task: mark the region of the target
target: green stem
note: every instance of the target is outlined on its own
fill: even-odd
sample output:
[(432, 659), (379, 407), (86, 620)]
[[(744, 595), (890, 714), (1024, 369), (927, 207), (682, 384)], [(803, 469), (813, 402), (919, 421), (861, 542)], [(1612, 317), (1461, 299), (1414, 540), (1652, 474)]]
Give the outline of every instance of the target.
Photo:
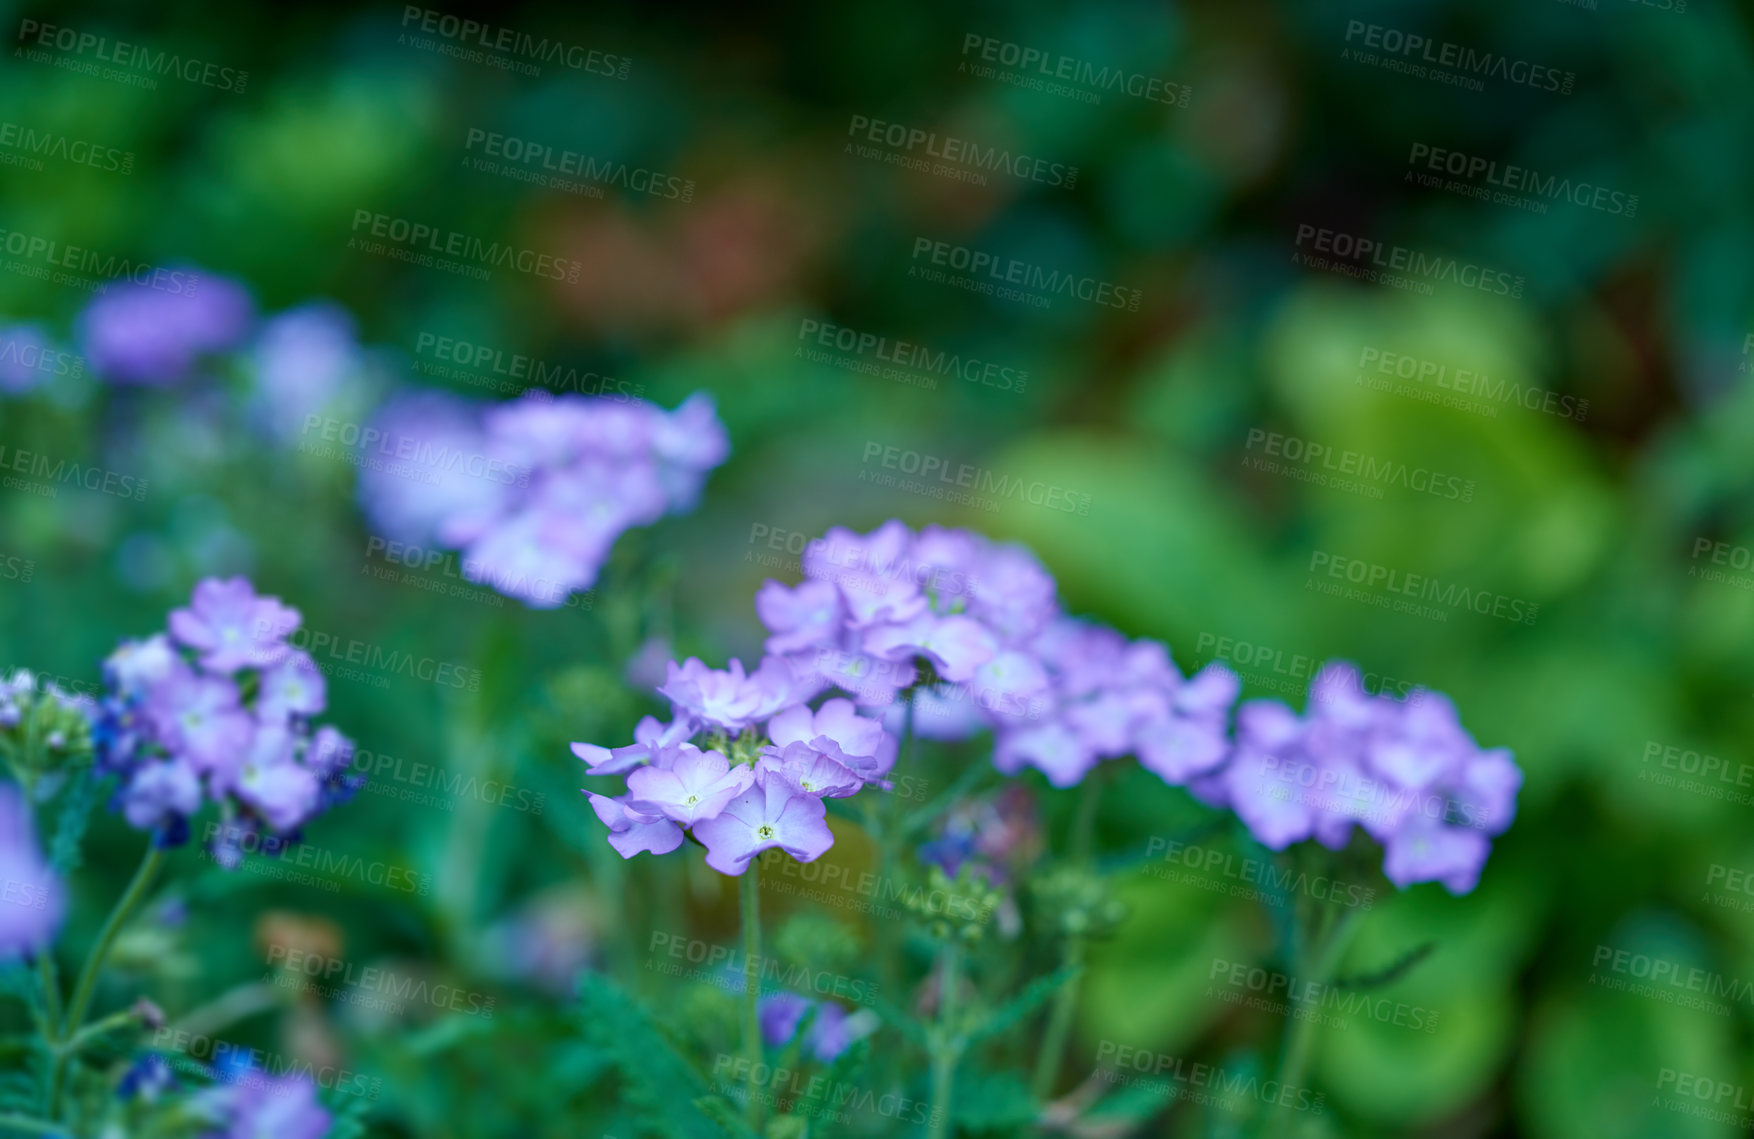
[(763, 1050), (758, 1008), (760, 965), (759, 858), (751, 861), (740, 882), (741, 923), (743, 936), (745, 995), (743, 1035), (744, 1051), (750, 1066), (748, 1096), (745, 1106), (746, 1119), (751, 1129), (760, 1132), (762, 1124), (762, 1108), (757, 1071), (763, 1064)]
[[(1081, 982), (1081, 974), (1066, 981), (1055, 995), (1037, 1059), (1032, 1088), (1037, 1101), (1044, 1102), (1051, 1097), (1063, 1060), (1075, 1015)], [(1095, 821), (1100, 798), (1103, 768), (1099, 767), (1085, 778), (1081, 787), (1070, 842), (1070, 857), (1075, 866), (1087, 869), (1091, 863)], [(1065, 934), (1064, 966), (1076, 968), (1084, 963), (1085, 937), (1073, 929)]]
[(964, 1043), (956, 1032), (962, 947), (960, 941), (952, 931), (943, 956), (939, 998), (939, 1025), (932, 1042), (932, 1090), (929, 1139), (942, 1139), (949, 1134), (955, 1070)]
[[(1355, 912), (1340, 911), (1323, 933), (1313, 934), (1306, 943), (1304, 980), (1310, 991), (1319, 991), (1332, 982), (1359, 923)], [(1314, 1018), (1292, 1019), (1288, 1028), (1277, 1079), (1281, 1088), (1300, 1088), (1305, 1077), (1316, 1034)], [(1262, 1135), (1269, 1130), (1263, 1126)]]
[(61, 1046), (83, 1027), (99, 975), (120, 930), (143, 900), (165, 856), (155, 841), (150, 842), (131, 882), (109, 915), (85, 961), (54, 1042), (58, 1049), (51, 1070), (48, 1111), (51, 1120), (59, 1117), (60, 1100), (70, 1054)]
[(42, 1017), (45, 1038), (58, 1034), (62, 1011), (58, 972), (54, 963), (52, 947), (45, 946), (37, 956), (38, 973), (44, 996), (44, 1007)]

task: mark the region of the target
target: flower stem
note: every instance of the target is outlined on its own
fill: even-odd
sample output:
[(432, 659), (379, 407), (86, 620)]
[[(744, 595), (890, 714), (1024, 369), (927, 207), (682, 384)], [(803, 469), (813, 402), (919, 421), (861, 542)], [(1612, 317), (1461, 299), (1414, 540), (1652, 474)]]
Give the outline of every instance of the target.
[(56, 1053), (51, 1070), (47, 1112), (52, 1120), (59, 1117), (60, 1098), (71, 1053), (62, 1046), (82, 1028), (94, 994), (97, 980), (119, 931), (143, 900), (165, 856), (155, 841), (149, 841), (149, 845), (129, 885), (110, 913), (87, 957), (55, 1038)]
[[(1313, 931), (1305, 943), (1304, 961), (1299, 965), (1306, 983), (1314, 992), (1319, 985), (1323, 989), (1332, 982), (1359, 923), (1355, 913), (1341, 910), (1323, 932)], [(1315, 1038), (1315, 1018), (1293, 1019), (1288, 1027), (1277, 1079), (1281, 1088), (1292, 1089), (1302, 1088)], [(1270, 1130), (1263, 1125), (1260, 1133), (1265, 1136)]]
[(746, 1119), (751, 1129), (760, 1132), (762, 1124), (762, 1108), (757, 1071), (763, 1064), (763, 1051), (758, 1009), (760, 965), (759, 858), (751, 861), (740, 881), (741, 922), (743, 935), (745, 998), (743, 1034), (745, 1054), (750, 1066), (748, 1096), (745, 1106)]
[(956, 1032), (962, 947), (960, 940), (953, 930), (943, 955), (939, 997), (939, 1026), (932, 1040), (932, 1091), (929, 1139), (942, 1139), (949, 1134), (955, 1069), (964, 1043)]
[[(1076, 975), (1064, 983), (1055, 996), (1037, 1060), (1032, 1087), (1036, 1100), (1044, 1102), (1051, 1097), (1069, 1039), (1079, 994), (1081, 975)], [(1069, 848), (1073, 864), (1086, 869), (1091, 863), (1094, 827), (1101, 790), (1101, 777), (1104, 770), (1100, 767), (1085, 778), (1080, 788)], [(1064, 965), (1073, 969), (1084, 964), (1085, 937), (1077, 930), (1069, 930), (1065, 936)]]

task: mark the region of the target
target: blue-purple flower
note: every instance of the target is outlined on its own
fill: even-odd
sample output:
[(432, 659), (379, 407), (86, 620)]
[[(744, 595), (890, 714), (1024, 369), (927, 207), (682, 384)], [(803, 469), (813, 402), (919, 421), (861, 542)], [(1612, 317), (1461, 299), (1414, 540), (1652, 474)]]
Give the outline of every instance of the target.
[(0, 959), (40, 953), (51, 943), (65, 915), (66, 898), (63, 886), (41, 854), (37, 842), (29, 803), (16, 787), (0, 783)]
[(232, 281), (182, 267), (157, 274), (146, 282), (117, 281), (89, 304), (79, 318), (81, 351), (97, 374), (115, 383), (156, 386), (172, 385), (186, 378), (204, 356), (235, 348), (247, 338), (254, 318), (253, 305), (244, 287)]
[(214, 854), (226, 862), (236, 861), (242, 837), (258, 830), (289, 837), (316, 815), (351, 797), (363, 780), (349, 771), (352, 743), (333, 727), (310, 722), (326, 708), (326, 684), (313, 659), (286, 642), (299, 623), (299, 614), (273, 597), (258, 596), (247, 579), (204, 579), (195, 588), (190, 606), (170, 613), (168, 633), (122, 644), (105, 663), (106, 691), (94, 732), (98, 770), (121, 778), (116, 806), (132, 826), (155, 832), (163, 843), (182, 841), (188, 821), (207, 800), (218, 804), (228, 824)]

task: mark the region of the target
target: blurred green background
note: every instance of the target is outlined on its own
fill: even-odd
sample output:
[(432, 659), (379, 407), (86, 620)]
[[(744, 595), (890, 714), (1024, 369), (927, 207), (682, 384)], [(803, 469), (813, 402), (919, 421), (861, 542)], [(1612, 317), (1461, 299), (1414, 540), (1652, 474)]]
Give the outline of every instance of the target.
[[(143, 502), (86, 492), (0, 493), (0, 551), (35, 564), (30, 582), (0, 582), (0, 660), (90, 684), (116, 639), (154, 631), (200, 575), (241, 571), (301, 610), (310, 628), (480, 669), (479, 694), (399, 678), (331, 683), (331, 718), (375, 755), (491, 776), (544, 801), (540, 812), (464, 799), (439, 808), (374, 791), (313, 827), (310, 841), (429, 878), (424, 894), (342, 880), (336, 893), (214, 868), (185, 851), (172, 869), (187, 920), (133, 943), (132, 964), (175, 1013), (261, 975), (264, 931), (286, 921), (354, 960), (399, 962), (498, 996), (494, 1018), (410, 1014), (397, 1025), (307, 999), (229, 1030), (279, 1050), (332, 1049), (384, 1084), (370, 1123), (382, 1135), (618, 1134), (612, 1081), (563, 1001), (506, 947), (540, 924), (563, 961), (604, 961), (607, 929), (682, 928), (729, 942), (735, 907), (710, 876), (608, 858), (566, 741), (620, 742), (650, 704), (623, 666), (652, 637), (711, 660), (760, 654), (751, 596), (766, 576), (795, 581), (797, 544), (833, 525), (958, 523), (1033, 546), (1075, 610), (1168, 643), (1183, 668), (1229, 658), (1254, 694), (1300, 700), (1313, 661), (1346, 656), (1374, 676), (1448, 691), (1482, 745), (1511, 747), (1527, 774), (1519, 816), (1471, 897), (1380, 887), (1361, 945), (1438, 944), (1391, 992), (1440, 1015), (1429, 1035), (1363, 1020), (1320, 1038), (1313, 1075), (1349, 1135), (1708, 1136), (1739, 1128), (1665, 1107), (1664, 1069), (1754, 1088), (1754, 1001), (1729, 999), (1727, 1016), (1601, 987), (1600, 946), (1659, 955), (1728, 979), (1754, 978), (1754, 922), (1727, 871), (1754, 869), (1754, 788), (1739, 785), (1754, 706), (1754, 526), (1754, 395), (1745, 340), (1754, 330), (1754, 70), (1747, 8), (1716, 3), (1195, 2), (801, 6), (768, 10), (524, 4), (443, 11), (626, 58), (626, 77), (547, 64), (534, 76), (430, 51), (402, 6), (2, 5), (9, 29), (37, 19), (248, 71), (242, 92), (167, 77), (145, 90), (9, 51), (0, 71), (0, 119), (129, 151), (132, 170), (0, 167), (3, 228), (158, 263), (191, 263), (246, 283), (265, 313), (328, 297), (354, 313), (373, 365), (336, 413), (357, 419), (395, 385), (494, 394), (436, 373), (427, 335), (613, 377), (668, 408), (698, 388), (714, 394), (734, 447), (695, 512), (625, 536), (603, 581), (581, 605), (539, 613), (479, 590), (435, 593), (442, 569), (386, 582), (346, 464), (299, 452), (301, 423), (281, 423), (278, 443), (237, 428), (237, 376), (215, 375), (171, 393), (107, 390), (90, 381), (0, 403), (0, 443), (101, 464), (148, 481)], [(1204, 1056), (1278, 1033), (1277, 1019), (1213, 999), (1211, 962), (1260, 955), (1269, 927), (1247, 902), (1141, 874), (1124, 889), (1134, 916), (1094, 953), (1071, 1066), (1094, 1062), (1099, 1041)], [(349, 248), (359, 210), (550, 251), (583, 263), (576, 285), (505, 272), (475, 281)], [(1139, 290), (1136, 312), (1058, 295), (1047, 308), (931, 280), (923, 240)], [(1521, 277), (1520, 298), (1414, 273), (1408, 289), (1303, 264), (1306, 225)], [(984, 185), (898, 163), (854, 124), (899, 123), (1077, 168), (1074, 186), (987, 172)], [(1570, 73), (1569, 94), (1487, 75), (1477, 89), (1385, 68), (1356, 28), (1375, 25)], [(1186, 106), (1105, 90), (1097, 101), (983, 75), (992, 40), (1179, 84)], [(1425, 616), (1319, 591), (1337, 557), (1537, 606), (1531, 623), (1439, 603)], [(501, 135), (688, 183), (674, 198), (615, 182), (572, 193), (479, 168), (486, 135)], [(1511, 204), (1420, 180), (1437, 149), (1637, 197), (1636, 212), (1523, 190)], [(1022, 390), (914, 368), (899, 382), (814, 339), (825, 323), (1027, 372)], [(885, 481), (926, 458), (1087, 495), (1087, 513), (1009, 499), (963, 505)], [(1103, 849), (1134, 854), (1200, 815), (1184, 796), (1133, 770), (1101, 817)], [(113, 822), (97, 826), (70, 933), (82, 945), (125, 879), (137, 836)], [(1453, 499), (1380, 476), (1351, 489), (1310, 480), (1303, 445), (1457, 477), (1470, 491)], [(84, 293), (0, 271), (0, 311), (69, 335)], [(1686, 787), (1663, 755), (1721, 756), (1729, 777)], [(1449, 386), (1376, 370), (1394, 356), (1441, 368)]]

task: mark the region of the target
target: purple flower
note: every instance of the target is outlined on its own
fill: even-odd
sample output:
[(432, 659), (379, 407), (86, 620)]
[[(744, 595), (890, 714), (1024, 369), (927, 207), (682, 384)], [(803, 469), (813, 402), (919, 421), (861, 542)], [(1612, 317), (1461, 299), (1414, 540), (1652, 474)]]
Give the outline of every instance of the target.
[(758, 591), (755, 602), (757, 612), (763, 622), (772, 632), (765, 645), (768, 653), (792, 653), (835, 644), (846, 616), (837, 587), (827, 581), (808, 580), (792, 588), (770, 579)]
[(145, 709), (166, 749), (190, 762), (197, 771), (204, 774), (227, 770), (236, 763), (251, 737), (253, 722), (241, 704), (237, 685), (229, 679), (200, 675), (185, 666), (153, 688)]
[(671, 700), (680, 716), (685, 713), (697, 721), (733, 732), (740, 732), (803, 696), (803, 690), (796, 683), (789, 667), (780, 658), (766, 658), (754, 674), (746, 674), (740, 661), (733, 657), (725, 670), (713, 670), (692, 656), (680, 666), (673, 663), (668, 666), (666, 684), (658, 691)]
[(826, 823), (826, 810), (820, 798), (798, 793), (782, 779), (770, 778), (751, 786), (727, 804), (719, 814), (696, 824), (692, 832), (707, 848), (706, 863), (715, 870), (729, 876), (742, 876), (753, 858), (768, 848), (778, 847), (800, 862), (814, 861), (833, 845), (834, 837)]
[(118, 383), (160, 386), (173, 384), (187, 377), (201, 356), (229, 349), (244, 341), (253, 319), (253, 307), (247, 292), (237, 283), (183, 268), (149, 284), (115, 281), (83, 311), (79, 322), (83, 354), (101, 376)]
[(234, 771), (212, 781), (215, 790), (232, 792), (278, 831), (292, 831), (315, 810), (319, 796), (319, 781), (315, 773), (295, 760), (296, 738), (285, 724), (265, 723), (257, 728), (249, 748)]
[(996, 635), (980, 622), (965, 616), (940, 617), (932, 614), (921, 614), (906, 622), (885, 624), (870, 630), (863, 637), (863, 648), (876, 655), (893, 661), (919, 655), (929, 658), (941, 676), (950, 681), (960, 682), (972, 679), (977, 669), (996, 655), (999, 645)]
[(342, 307), (326, 302), (315, 302), (284, 312), (265, 322), (253, 348), (262, 416), (277, 435), (294, 436), (301, 430), (306, 417), (328, 405), (351, 375), (361, 367), (361, 354), (352, 317)]
[(879, 721), (859, 716), (852, 701), (842, 698), (831, 698), (815, 712), (802, 705), (790, 707), (773, 716), (767, 726), (769, 737), (776, 748), (789, 749), (790, 745), (801, 745), (866, 778), (875, 778), (888, 771), (894, 764), (898, 744)]
[(814, 1001), (795, 993), (782, 991), (762, 996), (758, 1004), (758, 1017), (764, 1041), (771, 1047), (779, 1048), (791, 1043), (808, 1013), (815, 1012), (803, 1043), (804, 1052), (818, 1062), (831, 1063), (856, 1041), (870, 1034), (879, 1025), (875, 1015), (867, 1010), (850, 1015), (842, 1005), (828, 1001)]
[(629, 774), (627, 808), (645, 815), (663, 816), (683, 826), (692, 826), (719, 813), (731, 799), (746, 790), (753, 780), (753, 771), (746, 765), (731, 766), (723, 754), (715, 750), (703, 751), (689, 744), (681, 744), (670, 768), (641, 767)]
[(143, 831), (169, 827), (177, 820), (192, 815), (199, 809), (202, 793), (199, 777), (185, 760), (148, 760), (135, 771), (121, 795), (123, 813), (130, 825)]
[(1025, 766), (1035, 767), (1043, 773), (1054, 786), (1063, 788), (1077, 785), (1098, 761), (1098, 756), (1079, 734), (1062, 724), (1055, 722), (1008, 732), (998, 738), (992, 761), (1002, 773), (1015, 775)]
[(865, 780), (858, 774), (806, 744), (794, 742), (782, 748), (770, 748), (757, 765), (763, 778), (778, 778), (800, 793), (826, 798), (850, 797), (865, 786)]
[(206, 578), (196, 585), (190, 608), (174, 610), (168, 620), (171, 633), (180, 644), (200, 652), (202, 666), (210, 672), (225, 672), (245, 667), (265, 667), (278, 661), (287, 651), (281, 641), (300, 624), (300, 614), (272, 597), (258, 597), (246, 578), (238, 577), (227, 579)]
[(360, 486), (366, 508), (380, 528), (408, 541), (439, 541), (463, 552), (463, 576), (535, 607), (557, 608), (573, 591), (590, 587), (618, 537), (628, 529), (652, 524), (668, 513), (691, 509), (709, 470), (723, 462), (729, 445), (709, 398), (697, 393), (672, 414), (643, 401), (569, 395), (557, 397), (538, 391), (486, 409), (453, 400), (415, 397), (391, 402), (376, 419), (378, 449), (402, 461), (363, 471)]
[(680, 716), (667, 726), (651, 716), (645, 716), (635, 728), (635, 745), (612, 749), (576, 741), (570, 745), (575, 756), (589, 764), (586, 775), (604, 775), (625, 774), (642, 765), (668, 766), (674, 757), (676, 747), (694, 733), (694, 726), (686, 716)]
[(319, 713), (326, 707), (326, 679), (308, 653), (296, 649), (288, 652), (280, 662), (262, 673), (255, 712), (263, 720), (283, 721), (293, 716), (307, 716)]
[(669, 853), (681, 846), (683, 831), (677, 824), (659, 814), (648, 814), (630, 809), (625, 799), (614, 799), (586, 791), (586, 794), (595, 813), (610, 830), (609, 842), (625, 859), (643, 851), (658, 855)]
[(15, 787), (0, 784), (0, 959), (40, 953), (51, 944), (65, 914), (66, 902), (63, 886), (43, 859), (38, 848), (29, 804)]
[(273, 1077), (250, 1068), (231, 1074), (229, 1083), (203, 1092), (199, 1103), (218, 1128), (206, 1133), (202, 1139), (321, 1139), (329, 1134), (333, 1119), (319, 1101), (314, 1083), (302, 1074)]
[(764, 1042), (771, 1047), (779, 1048), (791, 1043), (805, 1015), (815, 1004), (812, 1000), (796, 993), (782, 991), (763, 995), (758, 1001), (758, 1018)]
[(1466, 894), (1475, 888), (1490, 852), (1490, 840), (1482, 831), (1466, 827), (1447, 826), (1425, 818), (1416, 818), (1401, 828), (1385, 842), (1384, 875), (1400, 889), (1425, 881), (1439, 881), (1454, 895)]

